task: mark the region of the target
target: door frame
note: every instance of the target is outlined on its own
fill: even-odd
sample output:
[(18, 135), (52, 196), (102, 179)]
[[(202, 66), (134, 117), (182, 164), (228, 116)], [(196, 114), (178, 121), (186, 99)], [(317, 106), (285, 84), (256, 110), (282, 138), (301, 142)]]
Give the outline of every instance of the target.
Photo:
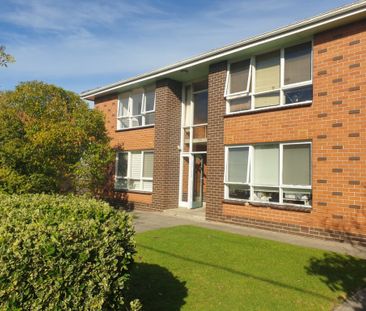
[[(185, 123), (186, 115), (185, 117), (186, 90), (187, 86), (191, 86), (191, 92), (192, 92), (193, 84), (196, 81), (200, 81), (204, 79), (199, 79), (182, 85), (181, 117), (180, 132), (180, 143), (179, 147), (180, 153), (179, 183), (179, 197), (178, 201), (179, 207), (182, 207), (191, 209), (201, 207), (203, 206), (203, 180), (201, 187), (202, 195), (201, 193), (202, 200), (202, 204), (194, 204), (193, 200), (194, 162), (194, 156), (197, 154), (203, 155), (207, 155), (207, 151), (199, 151), (195, 152), (190, 150), (184, 153), (184, 133)], [(184, 158), (189, 158), (188, 181), (187, 201), (182, 201), (183, 187), (183, 181)], [(194, 103), (193, 96), (193, 92), (190, 96), (190, 120), (193, 124)], [(194, 134), (190, 133), (189, 145), (191, 150), (192, 140), (193, 135)], [(190, 131), (192, 131), (194, 126), (192, 123), (190, 126)], [(202, 92), (209, 91), (207, 90), (203, 90), (196, 93)], [(204, 168), (202, 168), (202, 179), (203, 175)], [(205, 125), (203, 124), (198, 126)]]

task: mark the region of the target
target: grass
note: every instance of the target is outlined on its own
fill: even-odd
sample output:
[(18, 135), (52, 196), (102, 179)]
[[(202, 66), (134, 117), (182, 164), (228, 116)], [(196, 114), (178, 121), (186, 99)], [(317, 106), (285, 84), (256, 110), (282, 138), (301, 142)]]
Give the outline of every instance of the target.
[(191, 226), (180, 226), (141, 233), (136, 236), (137, 246), (136, 265), (132, 271), (131, 290), (134, 296), (140, 298), (144, 306), (144, 310), (231, 310), (330, 310), (339, 302), (339, 298), (347, 295), (360, 288), (366, 287), (366, 261), (352, 257), (255, 238), (242, 236)]

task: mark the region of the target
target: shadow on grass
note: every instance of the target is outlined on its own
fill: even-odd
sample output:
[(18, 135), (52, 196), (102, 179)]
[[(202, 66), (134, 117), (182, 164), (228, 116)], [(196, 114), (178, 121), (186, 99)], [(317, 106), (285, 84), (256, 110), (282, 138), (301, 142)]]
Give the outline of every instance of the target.
[(163, 310), (178, 311), (185, 303), (185, 299), (187, 295), (187, 289), (184, 282), (179, 281), (170, 271), (165, 268), (154, 264), (136, 263), (131, 271), (130, 292), (130, 299), (139, 298), (142, 304), (144, 311)]
[[(144, 245), (140, 243), (139, 246), (148, 250), (167, 256), (174, 257), (174, 258), (200, 265), (209, 267), (228, 272), (235, 275), (239, 275), (258, 281), (269, 284), (275, 286), (280, 287), (309, 295), (327, 301), (332, 301), (332, 299), (319, 293), (299, 287), (288, 284), (283, 283), (272, 279), (240, 271), (216, 264), (214, 264), (203, 261), (181, 256), (173, 253), (151, 247), (151, 246)], [(177, 308), (172, 310), (178, 310)]]
[(311, 275), (316, 275), (333, 291), (344, 291), (349, 296), (359, 289), (366, 288), (366, 260), (357, 258), (350, 256), (333, 253), (327, 253), (321, 258), (310, 258), (309, 264), (306, 268), (307, 273)]

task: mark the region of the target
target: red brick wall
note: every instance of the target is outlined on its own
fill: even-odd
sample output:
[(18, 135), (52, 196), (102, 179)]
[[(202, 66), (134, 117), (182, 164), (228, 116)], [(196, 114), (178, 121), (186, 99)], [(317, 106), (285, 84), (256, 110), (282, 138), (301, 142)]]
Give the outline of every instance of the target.
[(207, 166), (206, 205), (206, 218), (211, 219), (219, 219), (222, 213), (222, 201), (224, 197), (224, 189), (223, 185), (224, 175), (224, 121), (225, 107), (224, 90), (227, 68), (227, 62), (221, 62), (210, 66), (209, 70), (208, 85), (208, 117), (207, 140)]
[(154, 175), (153, 204), (153, 209), (169, 209), (178, 207), (179, 185), (179, 152), (178, 148), (180, 141), (181, 107), (181, 100), (182, 84), (176, 81), (165, 79), (157, 82), (156, 89), (156, 100), (155, 129), (156, 133), (155, 138)]
[[(140, 150), (154, 150), (154, 127), (116, 131), (117, 121), (117, 117), (118, 95), (110, 95), (96, 99), (95, 104), (95, 109), (102, 111), (104, 113), (105, 117), (106, 128), (111, 139), (111, 144), (114, 148), (118, 147), (125, 151)], [(104, 190), (104, 197), (116, 204), (120, 203), (125, 204), (128, 202), (133, 203), (135, 208), (151, 208), (152, 198), (152, 194), (148, 193), (126, 192), (114, 191), (114, 176), (115, 172), (114, 165), (111, 169), (111, 175), (109, 183), (106, 186)]]
[[(366, 107), (366, 20), (354, 24), (317, 34), (314, 39), (314, 64), (313, 69), (314, 97), (312, 106), (228, 117), (224, 118), (224, 144), (248, 144), (266, 142), (281, 142), (301, 140), (312, 141), (312, 161), (313, 207), (310, 213), (280, 210), (261, 207), (218, 203), (220, 197), (222, 198), (223, 164), (221, 150), (215, 150), (220, 156), (208, 154), (209, 178), (213, 163), (219, 172), (215, 178), (219, 178), (220, 186), (210, 187), (208, 191), (217, 189), (220, 193), (207, 209), (207, 218), (261, 227), (342, 240), (346, 238), (363, 239), (366, 243), (366, 172)], [(215, 89), (214, 94), (220, 88), (219, 83), (224, 83), (224, 70), (214, 82), (209, 85)], [(210, 101), (216, 108), (222, 104), (223, 87), (221, 87), (220, 100)], [(220, 127), (223, 111), (219, 110), (216, 119), (216, 126)], [(216, 161), (211, 160), (216, 156)]]

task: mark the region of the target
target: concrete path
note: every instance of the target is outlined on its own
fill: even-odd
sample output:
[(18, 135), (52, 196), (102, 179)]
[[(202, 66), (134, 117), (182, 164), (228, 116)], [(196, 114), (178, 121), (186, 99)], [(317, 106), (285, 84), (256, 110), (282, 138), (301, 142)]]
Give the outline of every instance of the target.
[(360, 246), (337, 242), (323, 240), (305, 237), (259, 229), (215, 222), (207, 221), (200, 217), (193, 216), (190, 219), (187, 213), (182, 214), (177, 213), (172, 216), (171, 211), (167, 214), (163, 212), (155, 212), (135, 211), (133, 212), (135, 219), (135, 228), (136, 232), (142, 232), (161, 228), (178, 226), (181, 225), (193, 225), (242, 235), (255, 237), (277, 241), (295, 245), (331, 251), (339, 253), (351, 255), (357, 257), (366, 259), (366, 248)]

